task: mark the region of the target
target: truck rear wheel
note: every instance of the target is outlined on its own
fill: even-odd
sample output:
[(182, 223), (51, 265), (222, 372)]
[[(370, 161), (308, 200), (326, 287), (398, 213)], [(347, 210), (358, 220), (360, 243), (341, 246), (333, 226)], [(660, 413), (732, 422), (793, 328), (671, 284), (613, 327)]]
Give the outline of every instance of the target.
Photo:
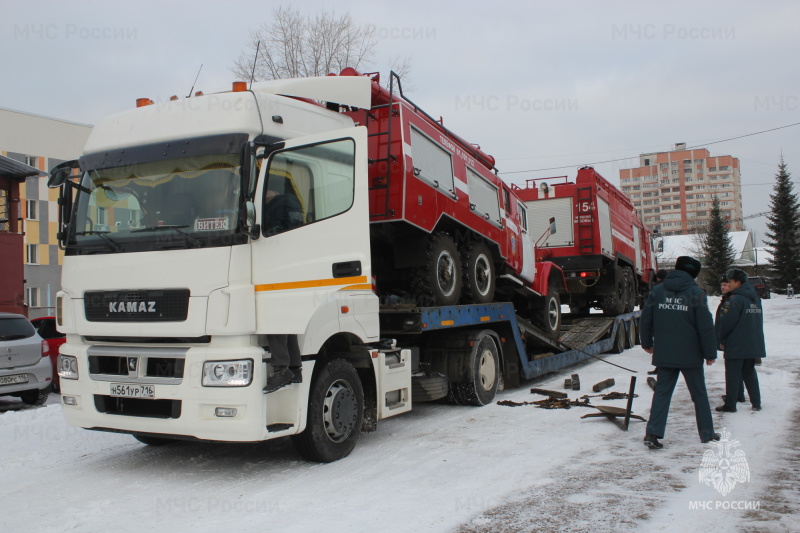
[(354, 448), (360, 435), (364, 414), (364, 396), (362, 384), (354, 367), (344, 359), (338, 358), (329, 361), (312, 379), (311, 385), (306, 427), (303, 432), (292, 437), (295, 447), (305, 459), (321, 462), (332, 462), (347, 456)]
[(627, 299), (628, 290), (628, 286), (625, 279), (625, 275), (622, 267), (616, 266), (614, 272), (614, 282), (612, 285), (611, 293), (603, 296), (601, 300), (601, 306), (605, 314), (611, 316), (617, 316), (624, 313)]
[(421, 300), (420, 304), (429, 306), (452, 305), (457, 304), (461, 295), (462, 281), (462, 273), (460, 256), (457, 248), (451, 236), (444, 232), (438, 232), (428, 237), (427, 246), (426, 263), (413, 274), (412, 285), (416, 297)]
[(468, 245), (462, 248), (463, 270), (463, 287), (464, 303), (471, 304), (471, 303), (480, 304), (492, 302), (494, 298), (496, 274), (492, 254), (487, 245), (481, 241), (470, 241)]
[(632, 312), (637, 303), (638, 289), (635, 274), (632, 268), (624, 267), (626, 286), (627, 284), (627, 295), (625, 309), (626, 313)]
[(494, 340), (490, 334), (484, 334), (469, 353), (465, 354), (464, 364), (468, 366), (466, 375), (467, 381), (451, 384), (451, 392), (456, 403), (463, 405), (483, 406), (489, 403), (494, 399), (498, 387), (500, 374), (499, 353)]

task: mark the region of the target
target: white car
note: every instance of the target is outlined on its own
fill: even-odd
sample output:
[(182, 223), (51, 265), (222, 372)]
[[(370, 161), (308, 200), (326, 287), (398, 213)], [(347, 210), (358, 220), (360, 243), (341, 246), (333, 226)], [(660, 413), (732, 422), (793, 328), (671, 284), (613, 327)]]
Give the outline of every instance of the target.
[(24, 315), (9, 313), (0, 313), (0, 396), (10, 395), (20, 397), (23, 402), (33, 405), (42, 405), (46, 402), (51, 389), (53, 368), (48, 353), (48, 344), (37, 332), (29, 320)]

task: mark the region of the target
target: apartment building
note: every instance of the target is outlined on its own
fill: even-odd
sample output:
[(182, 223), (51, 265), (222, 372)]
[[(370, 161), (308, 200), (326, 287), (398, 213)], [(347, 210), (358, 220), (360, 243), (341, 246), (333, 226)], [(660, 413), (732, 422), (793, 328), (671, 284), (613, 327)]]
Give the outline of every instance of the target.
[[(60, 288), (61, 267), (64, 252), (59, 249), (56, 236), (58, 228), (58, 190), (47, 189), (47, 176), (30, 176), (20, 185), (19, 194), (21, 229), (24, 234), (23, 243), (23, 252), (25, 287), (25, 303), (30, 318), (54, 314), (56, 293)], [(59, 163), (79, 157), (91, 130), (91, 126), (9, 109), (0, 108), (0, 155), (40, 170), (45, 174)]]
[(729, 221), (731, 231), (743, 231), (740, 163), (738, 159), (729, 155), (712, 156), (706, 148), (686, 149), (685, 143), (677, 143), (673, 151), (640, 154), (640, 167), (620, 170), (620, 183), (622, 191), (632, 202), (649, 229), (658, 230), (663, 235), (676, 235), (701, 232), (708, 222), (714, 195), (719, 199), (723, 216)]

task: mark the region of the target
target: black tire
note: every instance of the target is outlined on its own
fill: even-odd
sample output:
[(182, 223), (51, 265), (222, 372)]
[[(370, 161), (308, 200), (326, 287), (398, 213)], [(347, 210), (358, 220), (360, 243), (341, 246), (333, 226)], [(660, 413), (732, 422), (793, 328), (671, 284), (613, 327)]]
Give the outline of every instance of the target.
[(463, 274), (463, 299), (465, 304), (481, 304), (493, 302), (494, 297), (496, 272), (492, 254), (488, 246), (483, 241), (470, 241), (461, 249)]
[(332, 462), (347, 456), (354, 448), (360, 436), (364, 414), (364, 396), (362, 384), (354, 367), (346, 360), (339, 358), (328, 361), (312, 378), (306, 427), (303, 432), (292, 437), (293, 443), (298, 451), (305, 459), (320, 462)]
[(463, 405), (482, 406), (492, 402), (496, 394), (499, 383), (500, 374), (499, 353), (495, 342), (491, 335), (485, 334), (480, 337), (480, 341), (474, 344), (473, 349), (465, 355), (463, 362), (466, 366), (466, 381), (451, 384), (452, 396), (456, 403)]
[(632, 312), (637, 302), (637, 297), (638, 293), (635, 275), (632, 268), (624, 267), (623, 269), (627, 287), (626, 296), (625, 312), (627, 313)]
[(628, 286), (625, 281), (625, 276), (622, 267), (616, 266), (614, 272), (614, 281), (611, 289), (611, 293), (603, 296), (601, 300), (601, 304), (604, 314), (611, 316), (617, 316), (624, 313), (625, 309), (626, 301), (628, 290)]
[(138, 441), (146, 445), (151, 446), (162, 446), (174, 443), (177, 440), (173, 439), (137, 434), (133, 434), (133, 437)]
[(620, 322), (617, 326), (616, 335), (615, 333), (614, 341), (612, 346), (611, 353), (617, 354), (621, 353), (625, 350), (626, 338), (626, 334), (625, 330), (624, 323)]
[(443, 232), (439, 232), (430, 236), (427, 241), (426, 264), (414, 272), (412, 276), (412, 284), (414, 295), (422, 306), (435, 306), (456, 305), (461, 297), (462, 283), (462, 272), (460, 254), (451, 236)]
[(50, 391), (50, 387), (39, 390), (38, 389), (23, 391), (19, 396), (22, 401), (27, 404), (36, 406), (40, 406), (44, 405), (47, 401), (49, 396)]
[(634, 347), (641, 344), (640, 343), (637, 319), (632, 319), (630, 323), (630, 328), (629, 337), (632, 343), (630, 347)]
[(546, 296), (535, 299), (538, 304), (538, 309), (534, 309), (532, 315), (534, 324), (554, 338), (559, 337), (561, 322), (561, 308), (560, 297), (555, 287), (551, 285)]
[(446, 376), (440, 373), (432, 374), (412, 375), (412, 402), (417, 403), (434, 401), (447, 397), (449, 392), (449, 382)]

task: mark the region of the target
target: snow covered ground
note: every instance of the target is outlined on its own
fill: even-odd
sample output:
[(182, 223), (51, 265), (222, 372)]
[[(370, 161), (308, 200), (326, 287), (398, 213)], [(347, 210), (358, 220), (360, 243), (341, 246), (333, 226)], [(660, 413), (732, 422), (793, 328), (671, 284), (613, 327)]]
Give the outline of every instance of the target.
[[(603, 418), (580, 419), (594, 409), (543, 410), (532, 406), (509, 407), (493, 404), (480, 408), (430, 404), (416, 405), (412, 413), (381, 422), (377, 432), (364, 434), (349, 458), (327, 465), (302, 462), (287, 440), (256, 445), (183, 443), (157, 448), (142, 445), (129, 436), (80, 430), (64, 424), (56, 395), (42, 408), (26, 408), (13, 400), (0, 398), (0, 447), (3, 451), (1, 531), (6, 532), (210, 532), (214, 531), (307, 532), (320, 530), (358, 532), (645, 531), (800, 531), (800, 449), (796, 441), (800, 424), (800, 354), (796, 348), (800, 329), (800, 300), (780, 296), (764, 301), (768, 356), (758, 369), (764, 410), (754, 414), (747, 403), (736, 413), (715, 415), (717, 430), (726, 432), (727, 447), (699, 443), (689, 394), (681, 380), (675, 392), (663, 450), (649, 450), (642, 444), (645, 422), (632, 420), (628, 433)], [(562, 390), (564, 378), (579, 372), (583, 389), (570, 397), (591, 394), (591, 385), (612, 376), (618, 385), (607, 391), (627, 392), (631, 373), (596, 360), (498, 394), (497, 400), (530, 401), (543, 398), (528, 391), (531, 386)], [(652, 393), (645, 380), (650, 358), (638, 347), (607, 359), (638, 371), (634, 412), (647, 417)], [(706, 370), (712, 407), (720, 404), (724, 386), (722, 360)], [(727, 492), (718, 483), (728, 464), (747, 465), (749, 480), (736, 482)], [(700, 481), (704, 453), (709, 453), (708, 463), (718, 480)], [(591, 398), (594, 404), (624, 407), (626, 401)]]

